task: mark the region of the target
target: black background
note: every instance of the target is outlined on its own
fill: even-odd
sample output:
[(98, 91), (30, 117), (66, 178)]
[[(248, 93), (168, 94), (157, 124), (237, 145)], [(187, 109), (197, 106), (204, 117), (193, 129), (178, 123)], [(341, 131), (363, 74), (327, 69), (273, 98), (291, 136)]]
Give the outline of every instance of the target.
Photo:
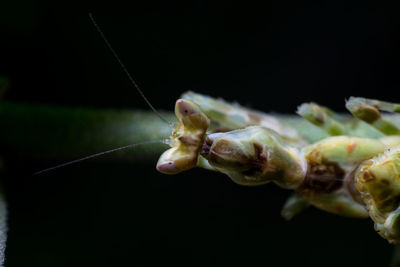
[[(314, 101), (344, 113), (344, 99), (353, 95), (399, 102), (399, 15), (394, 7), (363, 4), (352, 6), (344, 1), (297, 3), (273, 1), (261, 5), (228, 2), (196, 1), (180, 4), (168, 1), (86, 2), (22, 1), (0, 2), (0, 74), (10, 77), (11, 86), (6, 96), (7, 100), (68, 106), (76, 106), (148, 109), (103, 43), (87, 16), (90, 10), (153, 105), (160, 109), (172, 110), (175, 101), (183, 91), (192, 90), (244, 104), (268, 112), (293, 113), (301, 102)], [(9, 235), (6, 266), (158, 266), (166, 264), (193, 266), (387, 266), (393, 248), (375, 232), (371, 221), (342, 218), (310, 208), (290, 222), (285, 222), (278, 214), (289, 192), (272, 185), (251, 188), (236, 186), (225, 176), (196, 169), (176, 176), (166, 176), (155, 172), (154, 163), (131, 165), (126, 164), (86, 162), (38, 177), (31, 177), (31, 172), (50, 163), (21, 158), (16, 155), (2, 155), (9, 158), (7, 171), (3, 177), (9, 208)]]

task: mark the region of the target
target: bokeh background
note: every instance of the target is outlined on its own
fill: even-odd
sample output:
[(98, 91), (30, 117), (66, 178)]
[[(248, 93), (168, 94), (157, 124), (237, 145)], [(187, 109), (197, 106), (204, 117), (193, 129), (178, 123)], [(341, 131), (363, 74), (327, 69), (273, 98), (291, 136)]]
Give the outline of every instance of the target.
[[(397, 8), (361, 2), (353, 6), (346, 1), (323, 1), (305, 2), (270, 1), (262, 5), (216, 1), (191, 1), (181, 5), (166, 1), (55, 2), (17, 0), (0, 2), (0, 75), (9, 77), (10, 87), (5, 96), (8, 101), (78, 107), (149, 109), (130, 83), (89, 20), (88, 11), (92, 12), (105, 33), (147, 96), (157, 108), (172, 111), (175, 100), (187, 89), (225, 99), (268, 112), (294, 113), (299, 103), (313, 101), (345, 113), (344, 99), (353, 95), (399, 102), (399, 17)], [(167, 264), (197, 266), (388, 266), (393, 248), (375, 233), (372, 222), (338, 217), (310, 208), (288, 223), (280, 217), (280, 209), (289, 193), (272, 185), (250, 188), (238, 186), (222, 175), (195, 169), (172, 177), (157, 173), (152, 162), (132, 164), (90, 161), (39, 176), (32, 177), (32, 172), (60, 162), (21, 156), (8, 148), (3, 156), (7, 167), (1, 177), (9, 208), (9, 235), (5, 266), (158, 266)]]

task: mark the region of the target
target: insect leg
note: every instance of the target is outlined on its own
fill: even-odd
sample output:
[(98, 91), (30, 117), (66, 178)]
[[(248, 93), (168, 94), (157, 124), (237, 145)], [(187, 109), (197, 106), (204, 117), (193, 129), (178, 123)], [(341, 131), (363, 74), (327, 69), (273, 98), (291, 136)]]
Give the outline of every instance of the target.
[(305, 198), (298, 194), (297, 193), (293, 193), (286, 201), (283, 208), (282, 209), (281, 214), (283, 218), (287, 220), (291, 220), (294, 216), (298, 214), (308, 207), (310, 204)]
[(357, 118), (368, 123), (383, 133), (387, 135), (395, 135), (400, 134), (400, 129), (390, 121), (386, 119), (381, 116), (380, 110), (390, 112), (400, 113), (400, 105), (398, 104), (375, 100), (357, 97), (351, 97), (346, 104), (346, 108)]
[(329, 109), (325, 107), (319, 105), (315, 103), (304, 103), (298, 107), (297, 113), (304, 118), (313, 124), (319, 127), (332, 136), (337, 135), (342, 135), (346, 134), (345, 126), (339, 121), (334, 117), (334, 112)]
[(243, 107), (236, 103), (229, 103), (221, 99), (217, 99), (190, 91), (183, 94), (182, 98), (195, 102), (207, 116), (211, 121), (210, 131), (215, 132), (215, 131), (224, 132), (243, 128), (256, 125), (265, 127), (273, 130), (279, 134), (284, 139), (295, 143), (303, 141), (301, 136), (294, 129), (277, 118), (277, 117)]

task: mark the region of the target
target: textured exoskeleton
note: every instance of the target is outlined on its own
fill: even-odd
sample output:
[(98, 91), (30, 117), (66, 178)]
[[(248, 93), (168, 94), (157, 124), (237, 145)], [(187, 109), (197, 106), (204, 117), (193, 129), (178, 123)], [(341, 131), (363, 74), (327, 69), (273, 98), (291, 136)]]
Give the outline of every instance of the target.
[[(290, 219), (310, 204), (322, 210), (344, 216), (363, 218), (370, 217), (375, 223), (376, 230), (391, 243), (400, 242), (400, 224), (398, 219), (400, 211), (400, 137), (396, 124), (381, 116), (379, 110), (398, 111), (398, 105), (390, 103), (351, 97), (346, 106), (360, 121), (350, 121), (343, 115), (339, 115), (328, 109), (313, 103), (300, 105), (298, 113), (311, 123), (308, 128), (313, 133), (314, 140), (305, 132), (298, 131), (284, 122), (291, 118), (276, 117), (247, 109), (238, 105), (189, 92), (176, 102), (175, 111), (178, 121), (170, 140), (171, 148), (162, 154), (157, 164), (157, 170), (167, 174), (174, 174), (196, 167), (200, 167), (226, 174), (235, 182), (241, 185), (254, 186), (272, 182), (283, 188), (294, 190), (294, 194), (287, 201), (282, 211), (283, 218)], [(320, 136), (319, 140), (315, 140), (315, 136)]]
[(371, 159), (364, 162), (357, 171), (355, 178), (355, 184), (360, 193), (363, 200), (368, 208), (369, 215), (375, 221), (375, 228), (380, 235), (392, 243), (398, 242), (400, 235), (400, 223), (399, 219), (400, 209), (400, 146), (396, 146), (388, 149), (384, 152)]

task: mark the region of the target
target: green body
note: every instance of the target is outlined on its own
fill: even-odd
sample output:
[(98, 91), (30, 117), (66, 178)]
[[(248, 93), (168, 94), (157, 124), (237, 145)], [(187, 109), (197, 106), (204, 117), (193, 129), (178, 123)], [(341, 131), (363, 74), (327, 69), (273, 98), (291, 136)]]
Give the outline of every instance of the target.
[(311, 204), (322, 210), (343, 216), (362, 218), (370, 217), (375, 223), (376, 230), (391, 243), (397, 243), (400, 239), (400, 136), (394, 125), (380, 115), (379, 109), (398, 111), (398, 105), (379, 101), (351, 98), (347, 105), (350, 110), (360, 121), (349, 120), (346, 116), (336, 114), (330, 110), (312, 103), (300, 106), (298, 113), (311, 123), (309, 128), (312, 134), (292, 128), (289, 120), (284, 120), (220, 100), (194, 93), (188, 91), (177, 101), (176, 112), (179, 122), (171, 138), (171, 148), (161, 156), (157, 166), (158, 171), (168, 174), (174, 174), (197, 166), (226, 174), (235, 182), (241, 185), (254, 186), (272, 182), (283, 188), (295, 190), (293, 196), (289, 198), (282, 211), (283, 218), (290, 219)]

